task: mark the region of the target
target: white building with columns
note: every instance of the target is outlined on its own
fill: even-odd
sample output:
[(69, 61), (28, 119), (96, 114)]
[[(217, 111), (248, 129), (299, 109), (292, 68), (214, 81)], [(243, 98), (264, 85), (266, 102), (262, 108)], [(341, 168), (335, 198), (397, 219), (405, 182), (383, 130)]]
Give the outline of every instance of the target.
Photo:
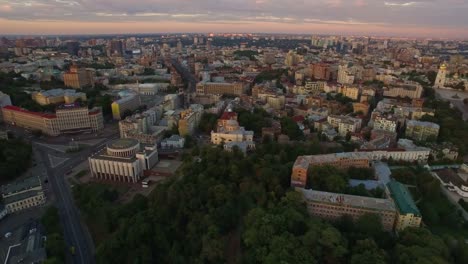
[(89, 158), (89, 166), (93, 177), (99, 180), (107, 180), (133, 183), (137, 182), (144, 177), (143, 172), (152, 168), (158, 161), (158, 156), (157, 147), (154, 145), (140, 145), (140, 142), (134, 139), (118, 139), (107, 145), (107, 147)]

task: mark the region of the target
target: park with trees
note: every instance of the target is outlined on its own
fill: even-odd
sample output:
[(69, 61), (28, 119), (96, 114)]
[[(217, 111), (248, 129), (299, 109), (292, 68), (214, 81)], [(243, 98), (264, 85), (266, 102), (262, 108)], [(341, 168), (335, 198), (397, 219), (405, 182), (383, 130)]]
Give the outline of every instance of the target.
[(20, 139), (2, 140), (0, 138), (0, 183), (4, 183), (18, 177), (28, 169), (31, 162), (32, 156), (32, 146), (28, 143)]
[[(94, 184), (81, 185), (74, 188), (75, 199), (85, 217), (90, 218), (97, 228), (91, 228), (97, 248), (96, 255), (97, 263), (354, 263), (468, 263), (468, 246), (460, 240), (464, 237), (450, 233), (437, 233), (430, 228), (408, 228), (397, 236), (383, 231), (379, 217), (374, 215), (364, 215), (355, 221), (345, 216), (334, 224), (309, 216), (302, 197), (290, 187), (290, 172), (297, 155), (325, 153), (317, 142), (303, 142), (299, 144), (281, 145), (275, 142), (267, 142), (258, 147), (252, 155), (244, 156), (238, 149), (231, 153), (214, 146), (198, 148), (195, 155), (184, 155), (184, 162), (176, 176), (158, 185), (148, 197), (136, 196), (130, 203), (119, 204), (120, 192), (112, 187), (98, 186)], [(421, 183), (422, 194), (433, 189)], [(434, 203), (438, 200), (427, 200)], [(428, 213), (423, 209), (423, 215)]]

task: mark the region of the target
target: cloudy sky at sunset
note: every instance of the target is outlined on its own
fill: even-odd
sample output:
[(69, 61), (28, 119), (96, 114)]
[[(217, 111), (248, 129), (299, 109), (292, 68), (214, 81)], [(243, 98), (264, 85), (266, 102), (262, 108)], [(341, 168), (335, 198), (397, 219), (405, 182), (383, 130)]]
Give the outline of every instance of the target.
[(392, 35), (427, 37), (449, 37), (468, 38), (468, 0), (295, 0), (0, 0), (0, 34), (50, 34), (107, 33), (148, 33), (171, 32), (254, 32), (352, 34)]

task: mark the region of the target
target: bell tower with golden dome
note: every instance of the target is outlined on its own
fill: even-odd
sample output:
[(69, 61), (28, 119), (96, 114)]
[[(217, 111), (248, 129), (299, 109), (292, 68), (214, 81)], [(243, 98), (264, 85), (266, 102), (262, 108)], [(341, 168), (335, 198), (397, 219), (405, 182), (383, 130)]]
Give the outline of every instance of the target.
[(434, 84), (434, 88), (445, 88), (446, 79), (447, 71), (447, 66), (444, 62), (440, 67)]

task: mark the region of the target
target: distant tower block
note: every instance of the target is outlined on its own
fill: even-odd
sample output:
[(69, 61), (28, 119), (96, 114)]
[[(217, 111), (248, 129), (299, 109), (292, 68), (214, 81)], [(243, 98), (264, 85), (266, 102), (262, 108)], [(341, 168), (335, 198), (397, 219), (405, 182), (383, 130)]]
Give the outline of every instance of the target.
[(447, 71), (447, 66), (444, 62), (440, 67), (435, 81), (434, 87), (437, 88), (444, 88), (445, 86)]

